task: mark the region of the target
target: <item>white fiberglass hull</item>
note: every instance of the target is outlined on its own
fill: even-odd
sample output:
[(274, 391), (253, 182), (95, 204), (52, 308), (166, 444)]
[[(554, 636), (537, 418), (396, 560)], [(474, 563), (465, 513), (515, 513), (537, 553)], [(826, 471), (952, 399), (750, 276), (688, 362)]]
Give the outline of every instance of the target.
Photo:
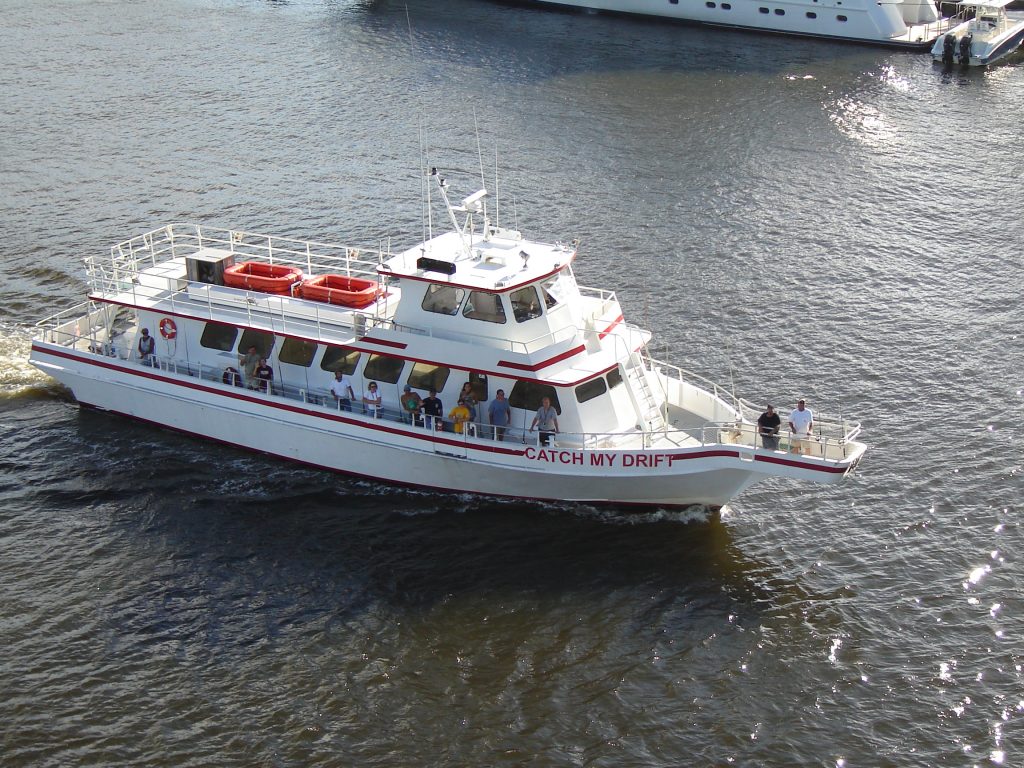
[(695, 505), (721, 506), (756, 481), (769, 475), (836, 483), (852, 468), (811, 458), (723, 445), (657, 451), (579, 450), (563, 447), (545, 448), (519, 441), (482, 440), (369, 418), (166, 372), (37, 341), (32, 349), (32, 363), (71, 389), (79, 402), (201, 437), (336, 471), (399, 484), (440, 490), (530, 499), (664, 507)]
[(851, 0), (821, 3), (816, 0), (788, 0), (771, 2), (682, 0), (534, 0), (536, 4), (573, 7), (627, 14), (656, 16), (690, 22), (731, 28), (918, 48), (928, 47), (949, 25), (940, 20), (930, 0), (885, 3), (874, 0)]

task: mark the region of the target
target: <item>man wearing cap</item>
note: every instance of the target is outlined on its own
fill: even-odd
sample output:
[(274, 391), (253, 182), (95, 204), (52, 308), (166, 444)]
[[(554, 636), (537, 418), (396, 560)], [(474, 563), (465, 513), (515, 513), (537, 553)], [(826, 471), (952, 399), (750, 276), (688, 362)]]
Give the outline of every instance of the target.
[(400, 399), (403, 411), (403, 420), (408, 423), (418, 426), (422, 424), (421, 414), (422, 406), (422, 402), (418, 393), (413, 392), (411, 386), (407, 384), (403, 389), (403, 393)]
[(805, 407), (805, 400), (802, 398), (798, 400), (797, 407), (791, 413), (789, 417), (789, 427), (792, 433), (791, 438), (793, 453), (809, 454), (811, 450), (810, 442), (813, 428), (813, 414), (811, 409)]
[(150, 336), (147, 328), (142, 328), (140, 337), (138, 341), (138, 355), (143, 364), (149, 366), (153, 366), (155, 359), (155, 342), (154, 337)]
[(423, 413), (430, 418), (429, 426), (436, 430), (441, 429), (443, 424), (443, 409), (441, 400), (437, 396), (436, 388), (430, 388), (428, 396), (422, 400)]
[(781, 423), (781, 418), (774, 410), (772, 404), (767, 404), (766, 411), (761, 414), (757, 421), (759, 435), (761, 436), (763, 447), (768, 450), (777, 450), (779, 442), (779, 434)]

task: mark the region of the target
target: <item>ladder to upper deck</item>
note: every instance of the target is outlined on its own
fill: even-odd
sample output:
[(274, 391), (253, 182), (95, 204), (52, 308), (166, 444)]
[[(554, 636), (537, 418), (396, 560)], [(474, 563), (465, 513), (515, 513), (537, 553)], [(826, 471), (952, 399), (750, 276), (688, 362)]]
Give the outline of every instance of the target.
[(633, 353), (624, 367), (630, 391), (638, 413), (641, 428), (646, 431), (655, 431), (663, 429), (666, 424), (663, 412), (651, 388), (644, 359), (639, 353)]

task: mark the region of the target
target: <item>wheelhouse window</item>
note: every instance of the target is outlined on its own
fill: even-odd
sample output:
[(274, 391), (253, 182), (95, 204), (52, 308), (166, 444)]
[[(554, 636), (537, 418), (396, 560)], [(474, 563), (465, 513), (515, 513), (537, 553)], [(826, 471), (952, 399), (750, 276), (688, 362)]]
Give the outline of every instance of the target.
[(565, 303), (574, 287), (574, 281), (570, 275), (565, 272), (561, 272), (557, 275), (541, 284), (541, 288), (544, 296), (545, 307), (549, 310), (560, 304)]
[(234, 344), (238, 334), (238, 329), (233, 326), (224, 325), (216, 323), (207, 323), (201, 336), (200, 343), (203, 347), (221, 351), (229, 351), (234, 348)]
[(421, 362), (417, 362), (413, 366), (406, 383), (415, 389), (428, 390), (432, 388), (439, 392), (443, 390), (450, 373), (449, 368)]
[(320, 364), (321, 369), (326, 371), (335, 372), (339, 370), (347, 375), (351, 375), (355, 371), (361, 356), (360, 352), (339, 347), (328, 346), (325, 351)]
[(510, 295), (514, 316), (517, 322), (524, 322), (541, 316), (540, 300), (535, 287), (531, 285), (514, 291)]
[(478, 291), (474, 291), (469, 294), (469, 298), (463, 311), (463, 315), (468, 318), (503, 324), (507, 321), (500, 295)]
[(471, 370), (468, 378), (474, 398), (480, 403), (485, 402), (489, 399), (488, 380), (486, 374), (482, 374)]
[(623, 378), (619, 369), (616, 368), (609, 371), (606, 376), (607, 383), (610, 390), (622, 384)]
[(309, 367), (312, 363), (319, 345), (314, 342), (302, 339), (288, 338), (283, 342), (278, 355), (279, 362), (305, 367)]
[(382, 383), (394, 384), (398, 382), (405, 364), (404, 359), (377, 354), (371, 354), (365, 366), (363, 375), (365, 379), (378, 381)]
[(255, 347), (261, 357), (269, 358), (271, 351), (274, 346), (274, 334), (251, 329), (246, 329), (242, 334), (238, 348), (240, 352), (247, 352), (250, 347)]
[(608, 391), (604, 377), (599, 376), (575, 388), (576, 399), (580, 403), (584, 403), (601, 395)]
[(534, 381), (519, 380), (513, 387), (509, 397), (510, 407), (519, 408), (529, 411), (535, 411), (541, 407), (542, 398), (546, 397), (550, 398), (551, 404), (560, 416), (561, 410), (555, 387)]
[(466, 290), (451, 285), (432, 283), (428, 287), (421, 305), (424, 310), (441, 314), (456, 315), (466, 293)]

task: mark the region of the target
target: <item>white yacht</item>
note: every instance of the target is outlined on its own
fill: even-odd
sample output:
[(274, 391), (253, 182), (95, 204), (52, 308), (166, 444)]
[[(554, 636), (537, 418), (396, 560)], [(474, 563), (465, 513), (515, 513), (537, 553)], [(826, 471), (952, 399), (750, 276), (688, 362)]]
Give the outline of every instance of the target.
[(1015, 0), (965, 0), (956, 4), (961, 10), (957, 17), (960, 23), (936, 41), (932, 49), (933, 60), (948, 66), (958, 63), (963, 66), (986, 66), (997, 62), (1013, 54), (1021, 45), (1024, 40), (1024, 15), (1019, 14), (1009, 15), (1006, 9)]
[(616, 13), (655, 16), (696, 23), (747, 30), (826, 38), (920, 49), (930, 48), (935, 40), (955, 24), (940, 13), (939, 6), (932, 0), (531, 0), (536, 4), (582, 8)]
[[(452, 229), (395, 254), (384, 244), (365, 249), (187, 224), (171, 224), (113, 246), (108, 255), (87, 258), (88, 300), (38, 324), (31, 351), (31, 363), (69, 387), (81, 405), (109, 411), (174, 430), (334, 471), (446, 492), (661, 508), (702, 504), (717, 508), (757, 481), (771, 476), (834, 484), (851, 472), (866, 451), (858, 423), (817, 415), (812, 439), (796, 442), (783, 434), (778, 445), (766, 449), (755, 433), (756, 407), (700, 376), (647, 356), (651, 333), (626, 321), (614, 291), (578, 286), (573, 270), (576, 245), (533, 241), (489, 221), (484, 189), (452, 205), (445, 180), (432, 173)], [(503, 389), (508, 421), (497, 425), (488, 415)], [(338, 371), (350, 379), (353, 397), (330, 392)], [(536, 414), (547, 401), (557, 416), (533, 429)], [(425, 405), (432, 389), (442, 404)], [(468, 392), (465, 414), (454, 409)]]

